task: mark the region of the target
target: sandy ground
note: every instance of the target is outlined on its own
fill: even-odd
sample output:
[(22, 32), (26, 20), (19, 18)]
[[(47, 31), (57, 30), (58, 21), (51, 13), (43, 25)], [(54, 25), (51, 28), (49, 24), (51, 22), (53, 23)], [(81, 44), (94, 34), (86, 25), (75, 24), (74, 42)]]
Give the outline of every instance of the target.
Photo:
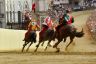
[(11, 54), (7, 53), (0, 53), (0, 64), (96, 64), (96, 55), (73, 55), (75, 54), (71, 55), (59, 54), (52, 54), (54, 55), (48, 54), (39, 54), (25, 53), (21, 54), (23, 53), (9, 53)]

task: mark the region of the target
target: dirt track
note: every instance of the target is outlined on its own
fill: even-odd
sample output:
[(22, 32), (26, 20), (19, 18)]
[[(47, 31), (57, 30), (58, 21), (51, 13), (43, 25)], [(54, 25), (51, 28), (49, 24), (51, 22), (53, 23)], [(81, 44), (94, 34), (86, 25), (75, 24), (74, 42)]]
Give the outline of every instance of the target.
[(20, 54), (22, 53), (18, 54), (20, 53), (9, 53), (11, 54), (7, 53), (0, 53), (0, 64), (96, 64), (96, 55), (71, 55), (57, 54), (51, 55), (50, 53), (49, 55), (45, 54), (41, 54), (39, 55), (40, 54), (35, 54), (35, 55), (31, 53), (26, 53)]

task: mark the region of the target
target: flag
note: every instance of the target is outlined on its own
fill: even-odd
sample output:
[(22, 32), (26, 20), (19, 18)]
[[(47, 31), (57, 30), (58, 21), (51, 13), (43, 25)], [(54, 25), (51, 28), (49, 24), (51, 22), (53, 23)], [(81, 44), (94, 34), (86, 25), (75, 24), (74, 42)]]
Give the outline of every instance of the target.
[(32, 11), (36, 12), (35, 11), (36, 6), (34, 2), (32, 5)]

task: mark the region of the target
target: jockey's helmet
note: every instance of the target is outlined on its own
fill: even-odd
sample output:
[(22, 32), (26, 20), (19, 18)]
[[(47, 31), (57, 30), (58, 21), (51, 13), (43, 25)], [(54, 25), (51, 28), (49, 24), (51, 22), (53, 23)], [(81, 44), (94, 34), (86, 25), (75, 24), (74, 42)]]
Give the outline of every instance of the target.
[(45, 22), (43, 22), (42, 25), (47, 25), (47, 23)]

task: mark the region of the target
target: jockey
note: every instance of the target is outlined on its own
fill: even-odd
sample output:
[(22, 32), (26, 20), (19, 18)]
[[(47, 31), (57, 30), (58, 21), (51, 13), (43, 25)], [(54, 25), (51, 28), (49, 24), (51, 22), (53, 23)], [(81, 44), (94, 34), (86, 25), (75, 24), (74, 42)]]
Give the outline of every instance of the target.
[(71, 24), (74, 23), (74, 18), (71, 14), (71, 10), (69, 9), (67, 11), (66, 9), (66, 14), (67, 15), (63, 16), (65, 22), (66, 20), (66, 25), (68, 25), (71, 29), (71, 31), (74, 31), (74, 29), (77, 29)]
[(51, 29), (52, 29), (53, 24), (52, 20), (50, 16), (48, 16), (44, 19), (44, 23), (46, 23), (46, 24), (50, 30)]
[[(59, 21), (60, 25), (57, 26), (56, 29), (58, 31), (60, 27), (67, 25), (71, 25), (74, 21), (74, 19), (72, 15), (70, 14), (71, 12), (71, 10), (66, 10), (66, 14), (62, 15), (64, 16), (60, 18)], [(61, 21), (63, 20), (63, 22), (61, 24), (60, 21)]]
[(24, 19), (24, 24), (25, 28), (23, 29), (28, 29), (28, 25), (31, 20), (29, 13), (30, 12), (25, 12)]
[(24, 14), (25, 21), (26, 21), (30, 20), (29, 16), (29, 12), (25, 12), (25, 16)]
[[(60, 27), (68, 25), (70, 27), (72, 28), (70, 29), (74, 29), (71, 27), (73, 27), (72, 23), (74, 23), (74, 18), (71, 14), (71, 10), (69, 9), (67, 9), (66, 11), (66, 15), (65, 13), (61, 18), (60, 16), (59, 23), (59, 24), (56, 28), (57, 34), (59, 34), (59, 31)], [(61, 21), (62, 21), (62, 22), (61, 23)]]
[(72, 15), (71, 14), (71, 10), (66, 10), (66, 14), (64, 14), (63, 18), (65, 19), (63, 20), (67, 22), (65, 23), (69, 25), (72, 24), (74, 21), (74, 19)]
[(44, 22), (42, 24), (43, 28), (41, 30), (40, 34), (43, 34), (46, 30), (50, 29), (51, 31), (53, 28), (53, 24), (52, 20), (50, 16), (47, 16), (44, 20)]
[(30, 34), (28, 33), (32, 32), (36, 32), (36, 30), (40, 29), (39, 25), (37, 24), (36, 20), (31, 20), (30, 24), (29, 22), (27, 33), (26, 31), (24, 40), (28, 39), (28, 38)]

